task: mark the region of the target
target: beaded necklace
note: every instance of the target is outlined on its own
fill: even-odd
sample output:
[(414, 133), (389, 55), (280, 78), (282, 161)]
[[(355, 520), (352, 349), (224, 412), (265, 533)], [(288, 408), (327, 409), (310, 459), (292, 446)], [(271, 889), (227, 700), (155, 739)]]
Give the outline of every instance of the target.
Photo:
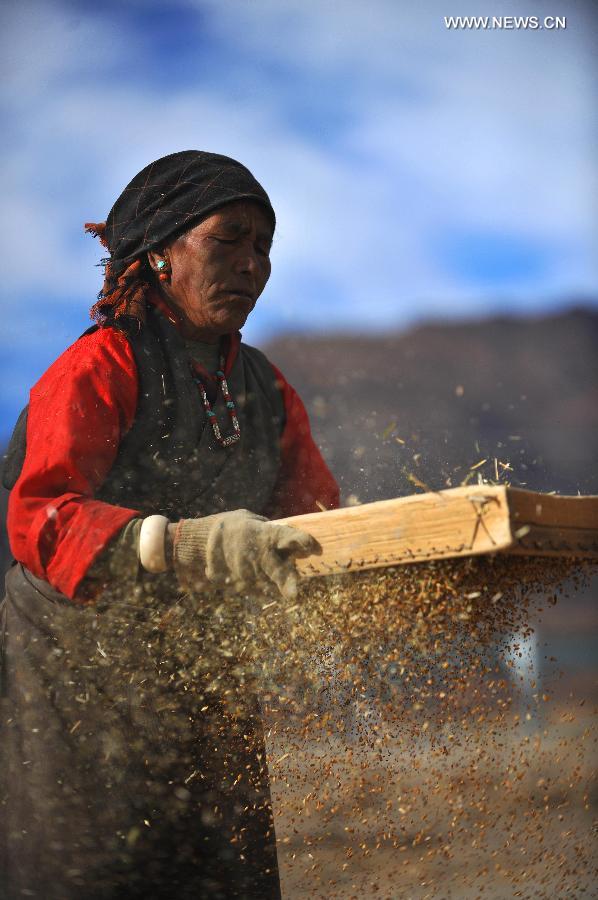
[(221, 446), (226, 447), (236, 443), (240, 438), (240, 429), (236, 413), (235, 403), (230, 395), (224, 372), (225, 364), (224, 355), (220, 355), (220, 368), (216, 373), (224, 397), (225, 403), (227, 409), (234, 429), (234, 433), (225, 437), (222, 436), (217, 419), (207, 396), (204, 385), (202, 381), (192, 368), (192, 375), (194, 382), (198, 385), (203, 404), (208, 420), (211, 424), (215, 438), (219, 442)]

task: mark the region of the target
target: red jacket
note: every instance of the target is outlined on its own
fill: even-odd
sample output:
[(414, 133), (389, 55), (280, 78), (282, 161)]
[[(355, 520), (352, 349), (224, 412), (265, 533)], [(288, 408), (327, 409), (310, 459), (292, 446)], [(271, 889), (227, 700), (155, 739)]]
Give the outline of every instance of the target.
[[(23, 470), (9, 497), (7, 528), (12, 551), (17, 560), (71, 599), (92, 563), (127, 522), (140, 514), (137, 510), (116, 506), (93, 498), (112, 467), (122, 439), (133, 423), (137, 404), (137, 371), (131, 346), (122, 332), (111, 328), (101, 328), (71, 345), (50, 367), (31, 390), (27, 429), (27, 452)], [(278, 480), (265, 515), (288, 516), (339, 507), (339, 488), (312, 438), (308, 417), (301, 399), (279, 370), (273, 366), (284, 400), (286, 423), (281, 439), (281, 464)], [(225, 370), (228, 374), (239, 351), (240, 333), (230, 335)]]

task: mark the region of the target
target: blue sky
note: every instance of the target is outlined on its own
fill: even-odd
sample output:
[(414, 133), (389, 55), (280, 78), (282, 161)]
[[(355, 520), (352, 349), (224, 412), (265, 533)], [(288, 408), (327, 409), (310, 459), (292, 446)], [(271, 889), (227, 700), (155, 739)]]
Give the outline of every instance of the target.
[[(88, 325), (87, 312), (101, 284), (98, 244), (82, 232), (83, 221), (101, 221), (128, 180), (150, 160), (179, 149), (208, 149), (234, 156), (249, 166), (270, 193), (278, 218), (271, 280), (243, 335), (257, 344), (280, 331), (384, 331), (430, 318), (478, 317), (497, 312), (540, 312), (581, 300), (598, 303), (596, 187), (596, 19), (584, 2), (474, 0), (466, 7), (452, 0), (371, 0), (367, 3), (339, 0), (134, 0), (103, 3), (8, 0), (1, 15), (2, 95), (0, 99), (5, 136), (2, 148), (2, 385), (0, 432), (5, 434), (38, 374)], [(567, 14), (567, 30), (448, 31), (442, 17), (455, 14)]]

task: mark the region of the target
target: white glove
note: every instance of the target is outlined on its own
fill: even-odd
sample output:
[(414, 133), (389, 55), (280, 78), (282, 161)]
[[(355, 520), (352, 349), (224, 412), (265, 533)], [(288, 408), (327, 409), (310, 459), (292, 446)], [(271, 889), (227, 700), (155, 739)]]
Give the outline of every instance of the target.
[(208, 582), (216, 586), (230, 585), (239, 590), (247, 589), (268, 581), (275, 583), (282, 595), (290, 600), (296, 598), (299, 577), (294, 564), (294, 559), (322, 552), (318, 541), (307, 533), (293, 527), (272, 522), (245, 509), (241, 509), (196, 519), (185, 519), (168, 527), (173, 539), (173, 554), (174, 568), (180, 585), (187, 590), (198, 590)]

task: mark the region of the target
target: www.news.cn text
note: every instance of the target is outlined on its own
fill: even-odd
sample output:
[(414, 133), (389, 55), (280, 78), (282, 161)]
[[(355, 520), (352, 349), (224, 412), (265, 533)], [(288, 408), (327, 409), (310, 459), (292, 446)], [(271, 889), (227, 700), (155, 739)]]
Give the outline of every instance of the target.
[(529, 16), (444, 16), (445, 28), (453, 30), (469, 29), (480, 30), (518, 30), (522, 29), (535, 30), (554, 30), (565, 29), (567, 25), (565, 16), (546, 16), (542, 18), (533, 15)]

